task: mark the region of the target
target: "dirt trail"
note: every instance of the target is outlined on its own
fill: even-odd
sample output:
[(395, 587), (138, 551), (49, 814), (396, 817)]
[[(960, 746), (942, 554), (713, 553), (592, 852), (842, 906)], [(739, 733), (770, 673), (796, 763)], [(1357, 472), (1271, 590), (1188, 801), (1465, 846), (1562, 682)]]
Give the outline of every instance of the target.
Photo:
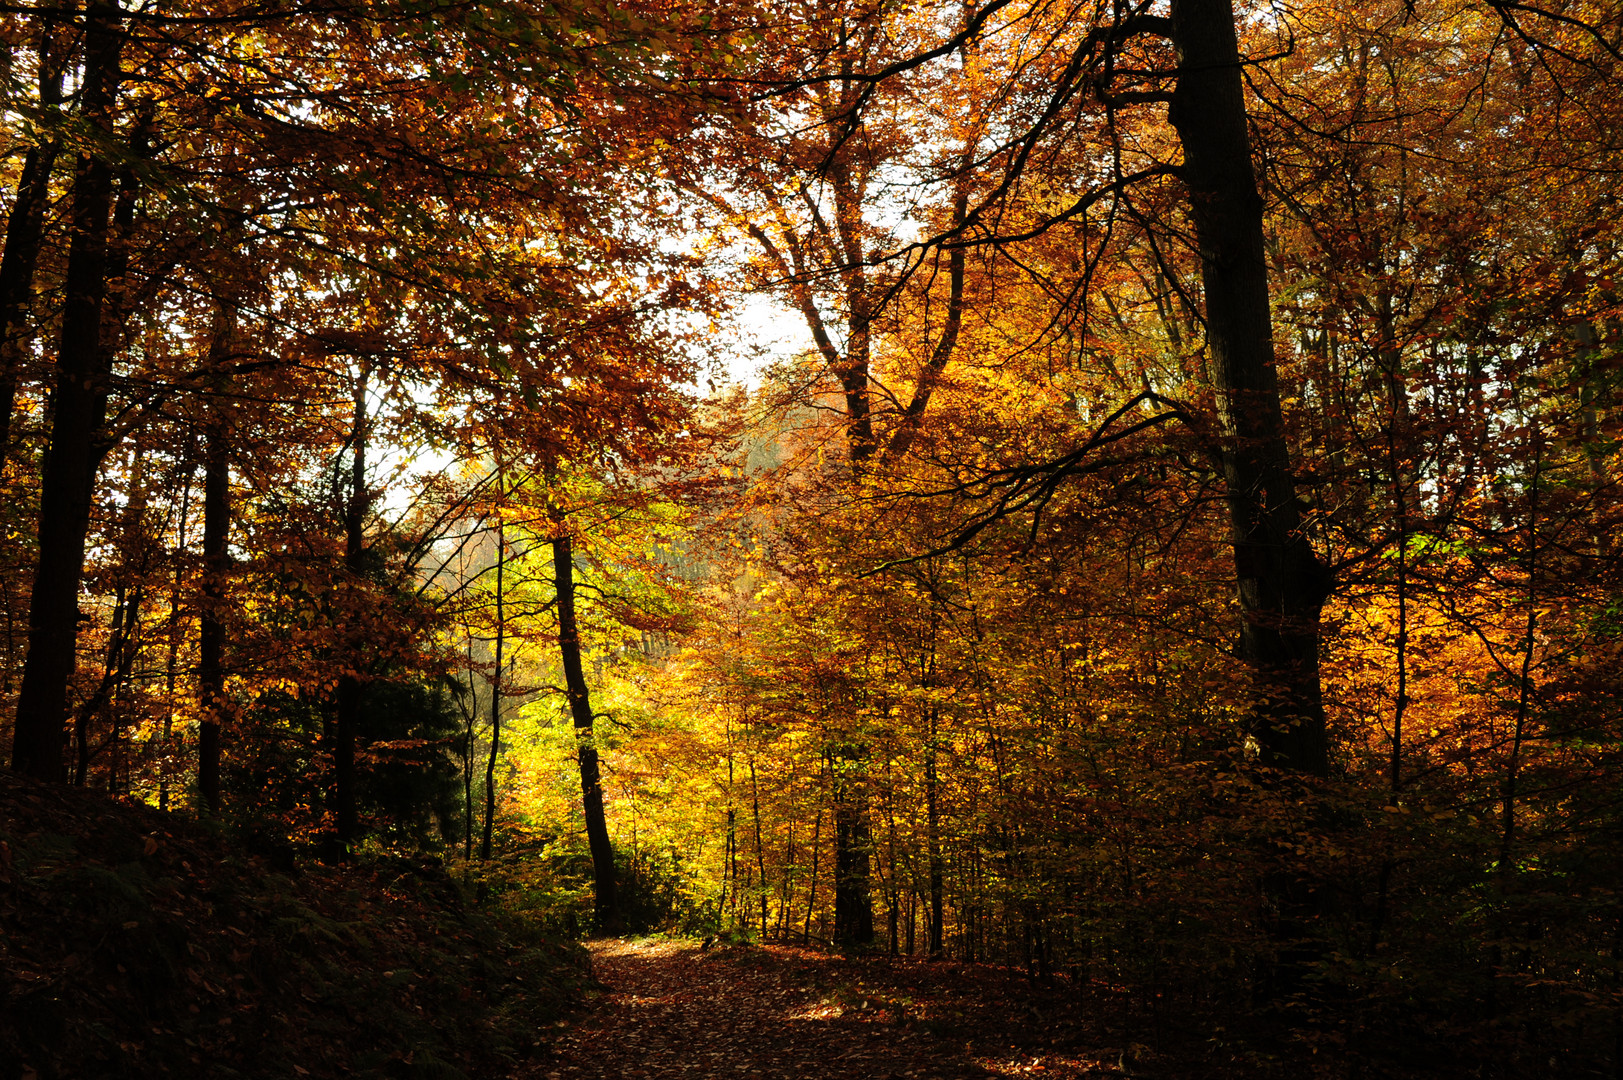
[(903, 993), (873, 990), (864, 965), (794, 948), (771, 947), (742, 950), (703, 950), (692, 944), (606, 942), (593, 945), (595, 976), (610, 989), (606, 1001), (556, 1034), (551, 1057), (530, 1076), (535, 1080), (595, 1080), (611, 1078), (763, 1080), (873, 1078), (877, 1080), (965, 1080), (1003, 1076), (1100, 1076), (1115, 1071), (1100, 1061), (1034, 1056), (1009, 1045), (981, 1048), (964, 1028), (919, 1016), (932, 1008)]

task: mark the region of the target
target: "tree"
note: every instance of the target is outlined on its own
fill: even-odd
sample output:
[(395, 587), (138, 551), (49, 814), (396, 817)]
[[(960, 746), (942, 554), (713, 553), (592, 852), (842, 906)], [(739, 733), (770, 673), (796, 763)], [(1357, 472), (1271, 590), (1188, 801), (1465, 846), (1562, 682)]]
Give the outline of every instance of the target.
[(1328, 770), (1328, 752), (1319, 682), (1319, 617), (1330, 592), (1329, 575), (1304, 532), (1279, 394), (1263, 228), (1263, 204), (1256, 188), (1234, 13), (1228, 0), (1176, 0), (1171, 7), (1170, 37), (1179, 59), (1169, 116), (1184, 150), (1179, 175), (1186, 185), (1201, 265), (1207, 346), (1216, 389), (1220, 450), (1243, 619), (1239, 651), (1259, 679), (1257, 735), (1267, 757), (1295, 770), (1322, 775)]
[[(586, 428), (599, 421), (569, 380), (622, 381), (625, 396), (651, 389), (645, 374), (605, 360), (657, 316), (642, 307), (644, 285), (666, 260), (605, 218), (609, 184), (585, 183), (589, 93), (575, 92), (650, 50), (645, 39), (610, 39), (596, 15), (584, 13), (576, 25), (598, 28), (566, 44), (542, 34), (522, 56), (513, 47), (531, 16), (489, 21), (462, 9), (443, 18), (345, 9), (328, 20), (302, 12), (223, 11), (171, 23), (165, 15), (102, 6), (85, 15), (77, 100), (84, 121), (98, 132), (80, 158), (49, 442), (42, 471), (31, 637), (13, 756), (24, 771), (55, 775), (75, 665), (78, 620), (73, 602), (100, 497), (96, 468), (115, 445), (154, 423), (173, 402), (209, 392), (227, 374), (280, 367), (338, 341), (353, 353), (409, 357), (415, 379), (465, 403), (509, 379), (526, 383), (533, 407)], [(186, 347), (128, 349), (118, 338), (126, 318), (189, 320), (216, 289), (246, 289), (239, 317), (268, 328), (252, 356), (213, 357), (188, 369), (174, 362), (196, 356)], [(41, 39), (39, 73), (48, 92), (73, 20), (45, 12), (33, 24)], [(521, 125), (490, 126), (489, 86), (528, 85), (534, 93)], [(35, 214), (25, 198), (9, 218), (18, 232), (6, 287), (23, 296)], [(310, 36), (336, 35), (321, 76), (310, 77)], [(425, 20), (448, 31), (426, 55), (407, 31)], [(556, 170), (508, 150), (512, 137), (555, 160)], [(231, 265), (247, 249), (259, 257), (257, 281)], [(679, 283), (665, 289), (670, 306), (690, 296)], [(8, 308), (7, 350), (16, 341), (15, 304)], [(42, 157), (26, 191), (48, 182)], [(648, 418), (664, 409), (656, 392), (642, 408)], [(213, 773), (213, 728), (205, 725), (208, 769)], [(689, 359), (672, 351), (666, 367), (680, 372)], [(610, 285), (602, 272), (610, 261), (623, 276)], [(440, 122), (425, 125), (432, 96)], [(617, 417), (602, 429), (635, 429)], [(432, 225), (436, 243), (416, 240)]]
[[(595, 923), (600, 932), (611, 933), (619, 927), (619, 914), (616, 900), (615, 861), (606, 821), (598, 750), (592, 738), (595, 718), (581, 660), (580, 632), (575, 610), (574, 559), (572, 539), (567, 532), (558, 532), (551, 541), (558, 633), (558, 646), (565, 679), (565, 689), (577, 742), (582, 800), (593, 867)], [(562, 514), (553, 514), (553, 529), (563, 528)]]
[[(77, 592), (84, 558), (95, 473), (109, 446), (101, 441), (109, 390), (107, 382), (124, 314), (115, 293), (112, 311), (106, 311), (109, 280), (122, 284), (127, 257), (118, 250), (109, 255), (109, 229), (114, 226), (114, 163), (94, 153), (82, 153), (76, 165), (72, 197), (72, 242), (68, 260), (51, 434), (41, 478), (39, 554), (31, 594), (28, 660), (19, 693), (12, 762), (14, 770), (42, 779), (62, 780), (62, 734), (68, 708), (68, 684), (73, 671), (78, 622)], [(115, 8), (105, 5), (91, 7), (85, 26), (82, 113), (104, 146), (117, 144), (112, 127), (114, 101), (122, 74), (123, 29)], [(133, 223), (136, 178), (131, 171), (121, 177), (116, 224), (125, 236)]]

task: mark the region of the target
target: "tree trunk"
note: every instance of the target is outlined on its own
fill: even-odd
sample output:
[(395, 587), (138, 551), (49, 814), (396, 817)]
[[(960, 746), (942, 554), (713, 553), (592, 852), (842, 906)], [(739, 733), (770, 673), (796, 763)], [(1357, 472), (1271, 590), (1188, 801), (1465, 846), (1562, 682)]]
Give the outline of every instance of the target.
[[(338, 683), (334, 743), (334, 804), (337, 838), (341, 858), (348, 858), (358, 834), (355, 754), (363, 691), (359, 670), (364, 662), (364, 643), (347, 632), (344, 636), (344, 673)], [(361, 591), (365, 562), (364, 524), (369, 502), (366, 484), (367, 406), (368, 371), (363, 361), (354, 387), (351, 480), (345, 515), (345, 565), (351, 590)]]
[(595, 912), (598, 930), (604, 933), (615, 933), (619, 924), (615, 892), (614, 856), (607, 829), (597, 750), (593, 742), (593, 715), (582, 667), (578, 627), (575, 612), (572, 541), (566, 533), (553, 539), (559, 644), (569, 702), (576, 734), (585, 819), (594, 872)]
[(78, 709), (74, 721), (72, 739), (75, 759), (70, 778), (71, 786), (84, 787), (88, 784), (89, 768), (93, 758), (100, 751), (92, 751), (90, 729), (95, 714), (107, 700), (118, 671), (119, 633), (124, 624), (127, 599), (126, 582), (121, 581), (115, 586), (113, 611), (110, 621), (110, 638), (101, 685), (96, 693)]
[[(223, 616), (229, 562), (228, 546), (230, 525), (229, 436), (224, 420), (221, 396), (217, 395), (209, 405), (204, 447), (203, 572), (199, 618), (199, 702), (201, 709), (198, 755), (198, 789), (205, 805), (212, 813), (220, 809), (221, 730), (229, 713), (225, 689), (224, 655), (226, 634)], [(222, 304), (217, 312), (210, 352), (211, 365), (218, 366), (231, 350), (237, 315), (232, 307)], [(217, 380), (215, 390), (222, 388)]]
[(867, 817), (866, 793), (857, 785), (840, 776), (839, 763), (831, 752), (830, 766), (834, 784), (835, 862), (835, 915), (834, 942), (842, 948), (865, 949), (874, 942), (874, 928), (870, 889), (871, 863), (871, 834)]
[[(1202, 269), (1208, 363), (1217, 397), (1219, 446), (1241, 612), (1238, 654), (1251, 671), (1250, 725), (1265, 764), (1317, 777), (1328, 773), (1328, 749), (1318, 667), (1319, 621), (1331, 584), (1329, 571), (1315, 556), (1303, 530), (1285, 434), (1274, 353), (1262, 210), (1252, 158), (1232, 0), (1171, 0), (1171, 29), (1180, 69), (1169, 118), (1179, 135), (1184, 157), (1182, 168)], [(1258, 996), (1283, 1003), (1305, 990), (1307, 972), (1322, 954), (1313, 939), (1322, 902), (1317, 883), (1296, 871), (1284, 869), (1266, 875), (1263, 885), (1274, 913), (1267, 929), (1276, 951), (1259, 972)]]
[(492, 855), (494, 818), (496, 799), (496, 764), (500, 746), (502, 678), (505, 661), (505, 521), (498, 521), (496, 564), (496, 619), (494, 649), (494, 664), (490, 685), (491, 738), (485, 778), (485, 809), (481, 841), (481, 860), (488, 861)]
[(473, 800), (473, 782), (475, 731), (477, 716), (477, 695), (473, 680), (474, 665), (473, 658), (473, 642), (471, 629), (465, 625), (467, 669), (469, 673), (468, 704), (464, 709), (465, 733), (462, 756), (464, 795), (464, 834), (463, 838), (464, 860), (472, 860), (475, 810)]
[[(94, 481), (102, 453), (98, 449), (108, 400), (111, 351), (104, 347), (104, 308), (108, 279), (108, 238), (113, 192), (113, 170), (107, 161), (86, 153), (77, 162), (72, 197), (71, 226), (50, 434), (41, 478), (38, 557), (31, 594), (29, 647), (19, 694), (13, 753), (13, 770), (38, 779), (60, 782), (65, 778), (63, 754), (70, 684), (76, 664), (79, 586), (83, 571)], [(89, 125), (111, 140), (111, 112), (119, 78), (123, 35), (106, 6), (97, 6), (87, 22), (82, 112)]]
[(942, 959), (944, 955), (944, 865), (941, 848), (936, 735), (936, 715), (932, 707), (930, 715), (931, 737), (926, 760), (926, 800), (929, 888), (928, 933), (930, 959)]
[(755, 839), (761, 931), (763, 943), (768, 939), (768, 903), (767, 878), (764, 862), (764, 853), (758, 781), (753, 755), (749, 763), (752, 791), (752, 808)]
[(1261, 201), (1254, 176), (1233, 10), (1230, 0), (1172, 0), (1171, 24), (1179, 61), (1178, 82), (1169, 116), (1181, 139), (1194, 230), (1201, 257), (1209, 360), (1218, 400), (1221, 453), (1242, 618), (1239, 652), (1255, 676), (1254, 733), (1268, 763), (1319, 776), (1328, 772), (1328, 752), (1318, 670), (1319, 619), (1331, 580), (1304, 535), (1284, 432), (1273, 345)]
[(819, 805), (814, 821), (814, 832), (811, 845), (812, 855), (812, 863), (809, 880), (807, 908), (802, 937), (803, 944), (809, 944), (811, 927), (816, 907), (817, 886), (820, 863), (820, 835), (822, 816), (822, 809)]
[(192, 486), (195, 473), (194, 442), (188, 438), (183, 459), (184, 480), (178, 513), (176, 556), (176, 564), (171, 584), (169, 613), (167, 621), (167, 654), (165, 668), (165, 695), (158, 768), (158, 808), (166, 812), (169, 808), (172, 755), (171, 745), (178, 679), (182, 589), (184, 568), (183, 557), (186, 550)]
[(901, 893), (897, 878), (896, 835), (894, 808), (894, 793), (892, 793), (887, 812), (888, 837), (887, 850), (887, 879), (885, 883), (885, 892), (887, 907), (888, 951), (892, 957), (899, 956), (899, 913)]
[[(4, 255), (0, 259), (0, 463), (8, 456), (12, 437), (11, 424), (21, 369), (31, 341), (28, 324), (45, 212), (50, 200), (49, 185), (60, 143), (53, 129), (44, 141), (27, 150), (6, 227)], [(63, 59), (56, 55), (58, 36), (52, 23), (42, 29), (38, 51), (40, 103), (43, 111), (43, 122), (53, 128), (62, 98)]]

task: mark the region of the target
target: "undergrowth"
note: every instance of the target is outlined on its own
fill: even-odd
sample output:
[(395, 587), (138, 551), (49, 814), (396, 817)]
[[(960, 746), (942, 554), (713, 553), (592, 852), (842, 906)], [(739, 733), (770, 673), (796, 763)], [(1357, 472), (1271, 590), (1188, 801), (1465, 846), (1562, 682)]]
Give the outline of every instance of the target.
[(487, 901), (431, 858), (380, 858), (349, 867), (271, 863), (241, 850), (222, 830), (140, 806), (0, 775), (0, 1080), (52, 1080), (92, 1076), (448, 1078), (500, 1076), (541, 1048), (562, 1013), (594, 996), (586, 953), (506, 904)]

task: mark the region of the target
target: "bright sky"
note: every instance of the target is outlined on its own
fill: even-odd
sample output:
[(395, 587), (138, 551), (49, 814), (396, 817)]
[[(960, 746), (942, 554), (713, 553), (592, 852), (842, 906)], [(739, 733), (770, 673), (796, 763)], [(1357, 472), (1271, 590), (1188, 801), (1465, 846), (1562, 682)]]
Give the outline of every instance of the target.
[(789, 359), (815, 346), (802, 315), (783, 304), (780, 298), (766, 294), (755, 294), (744, 299), (738, 306), (738, 326), (741, 340), (717, 344), (726, 351), (721, 358), (731, 379), (752, 389), (759, 387), (761, 370), (773, 363)]

